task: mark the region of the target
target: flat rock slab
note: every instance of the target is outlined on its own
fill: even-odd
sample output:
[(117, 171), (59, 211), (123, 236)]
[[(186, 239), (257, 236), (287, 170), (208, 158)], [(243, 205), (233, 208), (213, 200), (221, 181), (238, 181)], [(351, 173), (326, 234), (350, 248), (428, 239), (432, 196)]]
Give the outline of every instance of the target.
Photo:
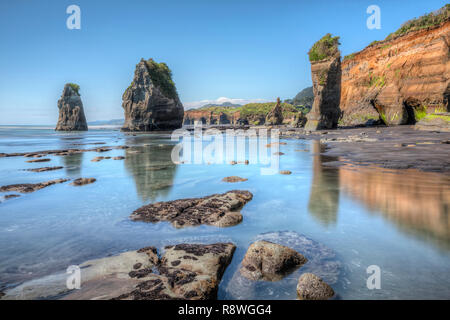
[(55, 184), (63, 183), (69, 180), (70, 179), (55, 179), (57, 180), (53, 180), (45, 182), (33, 184), (16, 184), (4, 186), (0, 187), (0, 192), (11, 192), (30, 193), (41, 189)]
[(209, 245), (191, 244), (182, 244), (165, 247), (166, 251), (160, 262), (158, 269), (160, 274), (153, 273), (148, 275), (142, 283), (137, 286), (132, 292), (119, 296), (118, 299), (135, 300), (206, 300), (216, 299), (219, 283), (226, 268), (230, 263), (235, 250), (235, 245), (231, 243), (218, 243)]
[(71, 185), (76, 186), (81, 186), (93, 183), (97, 180), (94, 178), (79, 178), (75, 180), (71, 183)]
[(307, 262), (307, 259), (302, 255), (289, 247), (263, 240), (259, 240), (250, 245), (242, 262), (240, 271), (241, 275), (250, 280), (257, 280), (276, 281), (281, 280), (285, 276)]
[[(253, 242), (263, 240), (286, 246), (302, 254), (308, 261), (293, 272), (287, 275), (282, 279), (276, 282), (259, 280), (259, 281), (249, 280), (241, 274), (241, 270), (242, 264), (240, 264), (229, 280), (225, 280), (224, 294), (223, 299), (237, 299), (241, 300), (250, 299), (260, 300), (267, 299), (279, 299), (284, 300), (297, 299), (297, 294), (296, 289), (299, 277), (304, 273), (313, 273), (331, 285), (338, 281), (341, 270), (341, 263), (337, 260), (334, 252), (322, 244), (295, 232), (289, 231), (281, 231), (262, 234), (255, 237)], [(243, 259), (239, 257), (235, 258)]]
[(224, 182), (234, 183), (237, 182), (243, 182), (248, 180), (249, 179), (239, 177), (237, 176), (228, 176), (230, 177), (226, 177), (221, 180)]
[(7, 290), (1, 299), (22, 299), (59, 298), (67, 300), (107, 300), (111, 299), (140, 300), (164, 300), (175, 299), (190, 300), (213, 299), (217, 297), (218, 286), (225, 270), (231, 261), (235, 250), (235, 245), (231, 243), (216, 243), (212, 244), (180, 244), (166, 247), (164, 254), (160, 260), (156, 247), (146, 247), (136, 251), (130, 251), (114, 256), (85, 262), (79, 266), (81, 271), (81, 279), (80, 290), (68, 290), (66, 284), (67, 274), (63, 273), (29, 281), (17, 287)]
[(132, 213), (130, 217), (132, 220), (156, 223), (156, 222), (165, 221), (171, 222), (174, 227), (179, 228), (191, 226), (196, 226), (204, 224), (220, 227), (224, 227), (236, 225), (242, 221), (242, 216), (240, 212), (243, 206), (251, 200), (253, 196), (249, 191), (234, 190), (221, 194), (216, 194), (201, 198), (192, 198), (163, 202), (159, 202), (141, 207)]
[(50, 162), (51, 160), (52, 159), (44, 158), (39, 158), (37, 159), (25, 161), (28, 163), (32, 163), (45, 162)]
[(62, 166), (56, 166), (54, 167), (45, 167), (30, 169), (26, 169), (26, 171), (35, 172), (42, 172), (58, 170), (65, 168)]

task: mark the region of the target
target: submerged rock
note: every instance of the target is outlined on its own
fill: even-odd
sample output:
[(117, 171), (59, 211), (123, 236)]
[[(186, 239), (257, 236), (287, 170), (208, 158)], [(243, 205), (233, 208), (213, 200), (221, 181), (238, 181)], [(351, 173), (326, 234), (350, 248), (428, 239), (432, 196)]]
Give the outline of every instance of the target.
[(307, 259), (302, 255), (296, 251), (288, 247), (267, 241), (262, 240), (254, 242), (250, 245), (244, 258), (242, 264), (240, 271), (241, 275), (251, 280), (256, 280), (277, 281), (282, 279), (286, 275), (307, 262)]
[(334, 290), (326, 283), (322, 279), (311, 273), (304, 273), (299, 279), (297, 287), (297, 293), (300, 300), (325, 300), (329, 299), (334, 296)]
[(248, 191), (235, 190), (220, 194), (216, 194), (201, 198), (191, 198), (150, 204), (142, 207), (133, 212), (130, 217), (132, 220), (156, 223), (156, 222), (165, 221), (171, 222), (174, 227), (179, 228), (190, 226), (195, 226), (205, 224), (220, 227), (224, 227), (236, 225), (242, 221), (241, 208), (252, 199), (253, 195)]
[(88, 128), (80, 95), (78, 91), (79, 90), (79, 86), (75, 84), (68, 83), (64, 87), (62, 95), (58, 102), (59, 116), (55, 131), (84, 131), (88, 130)]
[(238, 267), (232, 277), (225, 285), (223, 299), (236, 299), (243, 300), (250, 299), (254, 300), (263, 299), (279, 299), (284, 300), (297, 298), (296, 288), (300, 275), (304, 273), (313, 273), (319, 276), (325, 281), (330, 284), (336, 283), (340, 274), (341, 265), (333, 251), (322, 244), (297, 233), (288, 231), (261, 234), (254, 238), (252, 242), (263, 240), (288, 247), (302, 254), (308, 260), (302, 266), (278, 281), (256, 281), (248, 279), (241, 274), (241, 270), (242, 264)]
[(125, 117), (125, 121), (122, 131), (142, 131), (165, 130), (173, 130), (181, 127), (184, 114), (184, 110), (171, 77), (171, 72), (165, 63), (157, 63), (151, 59), (147, 61), (141, 59), (136, 68), (133, 80), (131, 84), (124, 93), (122, 106), (124, 110)]
[(279, 96), (277, 99), (277, 102), (274, 108), (267, 114), (265, 122), (265, 125), (282, 125), (283, 123), (283, 117), (281, 103)]
[(221, 180), (224, 182), (234, 183), (237, 182), (243, 182), (248, 180), (249, 179), (239, 177), (237, 176), (228, 176), (230, 177), (226, 177)]
[(71, 185), (76, 186), (80, 186), (93, 183), (97, 180), (94, 178), (79, 178), (75, 180), (71, 183)]
[(13, 191), (23, 193), (30, 193), (41, 189), (55, 184), (63, 183), (69, 180), (70, 179), (55, 179), (57, 180), (53, 180), (45, 182), (33, 184), (30, 183), (26, 184), (16, 184), (4, 186), (0, 187), (0, 192), (9, 192)]

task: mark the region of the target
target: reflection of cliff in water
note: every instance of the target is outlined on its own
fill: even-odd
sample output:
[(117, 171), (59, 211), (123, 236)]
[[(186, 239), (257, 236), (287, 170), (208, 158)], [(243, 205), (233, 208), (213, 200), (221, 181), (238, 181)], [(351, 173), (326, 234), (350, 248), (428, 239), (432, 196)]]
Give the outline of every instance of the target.
[(335, 167), (327, 167), (324, 163), (332, 161), (337, 161), (336, 157), (325, 156), (319, 153), (324, 152), (324, 146), (319, 143), (319, 141), (312, 141), (313, 163), (313, 178), (310, 192), (310, 196), (308, 208), (313, 217), (314, 217), (324, 225), (332, 225), (336, 224), (337, 218), (337, 214), (339, 203), (339, 169)]
[(71, 155), (67, 155), (62, 157), (62, 159), (66, 173), (69, 177), (79, 177), (81, 173), (81, 171), (83, 159), (84, 154), (82, 152), (80, 153), (75, 153)]
[(421, 239), (432, 242), (442, 248), (450, 249), (450, 178), (444, 175), (408, 170), (402, 171), (377, 168), (357, 168), (357, 170), (341, 167), (340, 172), (340, 182), (342, 186), (342, 190), (374, 212), (380, 213), (388, 220), (396, 224), (400, 229)]
[(171, 160), (171, 152), (173, 145), (165, 145), (150, 145), (139, 147), (134, 147), (126, 150), (125, 166), (127, 170), (131, 175), (135, 181), (137, 192), (140, 197), (143, 201), (153, 201), (158, 197), (168, 195), (169, 192), (173, 183), (176, 170), (176, 166)]

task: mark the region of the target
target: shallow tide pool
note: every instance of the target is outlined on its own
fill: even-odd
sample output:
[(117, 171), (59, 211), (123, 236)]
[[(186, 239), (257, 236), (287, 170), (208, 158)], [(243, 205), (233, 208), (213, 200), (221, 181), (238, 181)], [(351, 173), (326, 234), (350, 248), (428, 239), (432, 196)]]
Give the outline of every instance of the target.
[[(270, 232), (291, 231), (303, 235), (332, 250), (340, 266), (338, 279), (332, 286), (340, 299), (450, 299), (450, 181), (448, 176), (411, 170), (403, 171), (348, 165), (338, 168), (326, 164), (337, 159), (321, 155), (324, 147), (316, 142), (303, 140), (281, 140), (287, 144), (280, 146), (280, 169), (293, 171), (291, 175), (261, 175), (261, 164), (173, 164), (170, 155), (175, 144), (167, 134), (125, 134), (113, 129), (94, 129), (84, 133), (59, 133), (41, 127), (0, 127), (0, 153), (27, 152), (71, 148), (87, 149), (97, 147), (126, 145), (131, 148), (100, 153), (93, 151), (67, 156), (46, 156), (51, 162), (27, 163), (24, 157), (0, 157), (0, 186), (19, 183), (35, 183), (61, 178), (92, 177), (98, 179), (95, 183), (77, 188), (67, 183), (55, 185), (5, 201), (4, 195), (17, 192), (0, 193), (0, 291), (29, 280), (64, 271), (70, 265), (152, 245), (159, 247), (180, 242), (207, 243), (230, 241), (238, 245), (233, 260), (226, 271), (219, 288), (218, 299), (235, 299), (230, 285), (249, 244), (262, 234)], [(222, 193), (234, 189), (249, 190), (254, 198), (242, 209), (243, 221), (239, 225), (226, 228), (204, 226), (176, 229), (168, 223), (151, 224), (129, 220), (129, 216), (135, 209), (152, 202)], [(296, 299), (295, 281), (302, 272), (301, 268), (278, 283), (262, 283), (260, 291), (256, 290), (250, 298)], [(381, 289), (368, 290), (366, 282), (369, 275), (366, 271), (370, 265), (379, 266), (381, 271)], [(23, 170), (48, 166), (64, 166), (61, 170), (37, 173)], [(237, 183), (221, 182), (226, 176), (240, 176), (249, 180)], [(124, 160), (106, 159), (97, 163), (90, 161), (97, 156), (125, 156)]]

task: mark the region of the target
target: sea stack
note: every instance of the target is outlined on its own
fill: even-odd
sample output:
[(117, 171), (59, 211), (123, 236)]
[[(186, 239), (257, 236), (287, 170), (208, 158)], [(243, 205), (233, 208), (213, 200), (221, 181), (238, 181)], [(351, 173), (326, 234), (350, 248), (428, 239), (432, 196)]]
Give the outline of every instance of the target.
[(122, 131), (142, 131), (165, 130), (173, 130), (181, 127), (183, 122), (184, 110), (177, 93), (176, 87), (172, 79), (171, 71), (165, 63), (157, 63), (152, 59), (146, 60), (142, 59), (137, 65), (132, 83), (124, 92), (122, 106), (124, 110), (125, 118), (125, 122)]
[(279, 125), (283, 124), (283, 117), (281, 103), (279, 96), (277, 99), (277, 102), (274, 108), (267, 114), (265, 122), (266, 125)]
[(83, 106), (79, 92), (80, 87), (76, 84), (72, 83), (67, 83), (64, 87), (62, 95), (58, 102), (59, 116), (56, 128), (55, 130), (60, 131), (87, 131), (88, 129), (84, 112)]
[(307, 122), (304, 129), (311, 131), (325, 129), (332, 129), (337, 127), (338, 121), (341, 114), (340, 107), (341, 73), (341, 68), (340, 53), (338, 48), (339, 42), (339, 37), (332, 37), (331, 34), (327, 34), (321, 39), (313, 45), (309, 52), (309, 57), (311, 64), (311, 71), (313, 84), (314, 100), (312, 108), (307, 117)]

